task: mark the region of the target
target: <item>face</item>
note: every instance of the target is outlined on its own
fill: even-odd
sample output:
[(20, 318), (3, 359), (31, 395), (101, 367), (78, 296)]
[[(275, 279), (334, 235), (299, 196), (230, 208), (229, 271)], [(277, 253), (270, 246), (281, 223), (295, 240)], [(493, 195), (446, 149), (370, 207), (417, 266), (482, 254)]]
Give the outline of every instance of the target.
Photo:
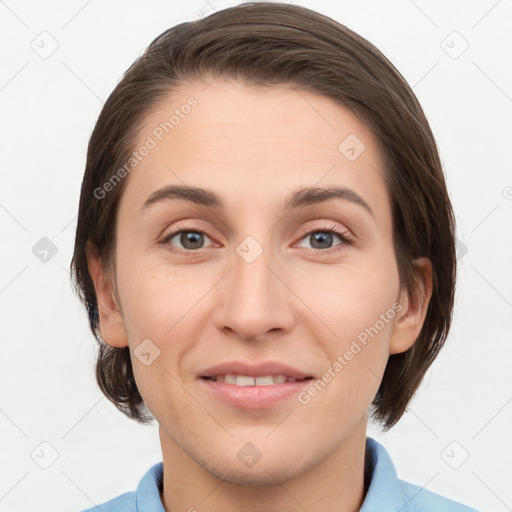
[[(384, 182), (384, 166), (376, 137), (352, 112), (328, 98), (282, 86), (264, 89), (216, 80), (209, 85), (196, 83), (173, 92), (145, 121), (136, 147), (151, 147), (130, 172), (118, 213), (115, 288), (119, 311), (108, 311), (108, 299), (100, 299), (100, 328), (105, 341), (117, 347), (129, 345), (136, 382), (145, 403), (159, 423), (163, 449), (174, 449), (184, 453), (208, 472), (232, 482), (260, 485), (302, 474), (339, 451), (357, 435), (364, 437), (368, 408), (376, 393), (390, 353), (405, 351), (417, 338), (423, 313), (414, 310), (414, 301), (400, 289), (393, 243), (390, 198)], [(164, 124), (175, 111), (172, 127)]]

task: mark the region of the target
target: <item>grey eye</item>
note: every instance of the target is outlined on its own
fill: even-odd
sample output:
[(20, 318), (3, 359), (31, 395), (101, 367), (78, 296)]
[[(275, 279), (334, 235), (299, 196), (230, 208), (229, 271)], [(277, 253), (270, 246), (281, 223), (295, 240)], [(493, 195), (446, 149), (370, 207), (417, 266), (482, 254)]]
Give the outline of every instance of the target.
[(335, 236), (339, 238), (343, 243), (341, 236), (335, 233), (329, 231), (317, 230), (306, 235), (302, 240), (310, 240), (311, 248), (318, 249), (330, 249), (333, 245), (333, 240)]
[(208, 238), (204, 233), (198, 231), (186, 230), (182, 230), (173, 235), (167, 238), (167, 242), (176, 245), (175, 239), (177, 239), (182, 248), (188, 250), (200, 249), (204, 247), (205, 239)]

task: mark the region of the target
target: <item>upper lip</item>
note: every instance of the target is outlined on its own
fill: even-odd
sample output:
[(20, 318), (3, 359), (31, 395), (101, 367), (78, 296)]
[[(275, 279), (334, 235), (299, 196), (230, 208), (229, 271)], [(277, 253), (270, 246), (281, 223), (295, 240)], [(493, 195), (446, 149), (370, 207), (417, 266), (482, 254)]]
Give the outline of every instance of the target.
[(222, 363), (209, 367), (198, 373), (200, 377), (212, 377), (220, 375), (232, 374), (256, 377), (260, 376), (275, 375), (283, 375), (297, 379), (301, 379), (311, 377), (311, 375), (306, 374), (295, 368), (275, 361), (268, 361), (257, 364), (240, 361), (227, 361)]

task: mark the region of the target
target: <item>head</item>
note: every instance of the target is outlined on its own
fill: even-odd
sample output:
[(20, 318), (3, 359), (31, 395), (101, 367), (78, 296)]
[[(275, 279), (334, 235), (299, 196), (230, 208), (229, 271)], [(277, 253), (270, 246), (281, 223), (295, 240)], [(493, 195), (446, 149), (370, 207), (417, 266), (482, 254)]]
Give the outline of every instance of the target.
[[(78, 293), (88, 312), (91, 329), (99, 345), (96, 375), (101, 390), (124, 414), (144, 424), (154, 417), (184, 451), (201, 450), (196, 441), (221, 446), (235, 436), (284, 453), (314, 435), (319, 438), (303, 461), (326, 454), (366, 417), (366, 412), (386, 430), (397, 423), (445, 341), (450, 326), (455, 283), (454, 219), (435, 141), (419, 102), (399, 72), (373, 45), (333, 19), (296, 5), (256, 2), (225, 9), (194, 22), (180, 24), (159, 35), (126, 72), (103, 107), (89, 142), (71, 270)], [(216, 364), (233, 359), (252, 361), (279, 360), (313, 377), (294, 402), (294, 413), (268, 440), (265, 435), (290, 408), (290, 403), (256, 413), (217, 403), (202, 387), (201, 372)], [(220, 451), (194, 454), (206, 465), (222, 466)], [(173, 185), (169, 200), (154, 192)], [(337, 188), (336, 196), (326, 200), (325, 188)], [(190, 396), (200, 397), (210, 417)], [(201, 421), (212, 421), (210, 428), (202, 428)]]

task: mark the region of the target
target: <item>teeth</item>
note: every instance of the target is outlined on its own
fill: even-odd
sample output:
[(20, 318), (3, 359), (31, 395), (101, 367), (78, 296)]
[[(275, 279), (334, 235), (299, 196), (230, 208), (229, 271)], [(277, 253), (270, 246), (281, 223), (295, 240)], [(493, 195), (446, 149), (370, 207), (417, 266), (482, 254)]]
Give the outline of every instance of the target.
[(217, 382), (223, 382), (239, 386), (265, 386), (285, 383), (286, 382), (294, 382), (301, 379), (291, 377), (287, 377), (284, 375), (271, 375), (254, 377), (242, 375), (227, 374), (225, 375), (217, 375), (211, 379)]
[(271, 376), (259, 376), (254, 379), (256, 385), (261, 386), (271, 385), (275, 384), (274, 378)]
[(236, 379), (235, 384), (238, 386), (254, 386), (255, 384), (255, 380), (253, 377), (247, 376), (238, 375), (234, 378)]
[[(232, 374), (228, 374), (224, 376), (224, 381), (227, 383), (232, 384), (236, 384), (236, 376)], [(215, 377), (215, 381), (220, 382), (223, 376), (219, 376), (221, 375)]]

